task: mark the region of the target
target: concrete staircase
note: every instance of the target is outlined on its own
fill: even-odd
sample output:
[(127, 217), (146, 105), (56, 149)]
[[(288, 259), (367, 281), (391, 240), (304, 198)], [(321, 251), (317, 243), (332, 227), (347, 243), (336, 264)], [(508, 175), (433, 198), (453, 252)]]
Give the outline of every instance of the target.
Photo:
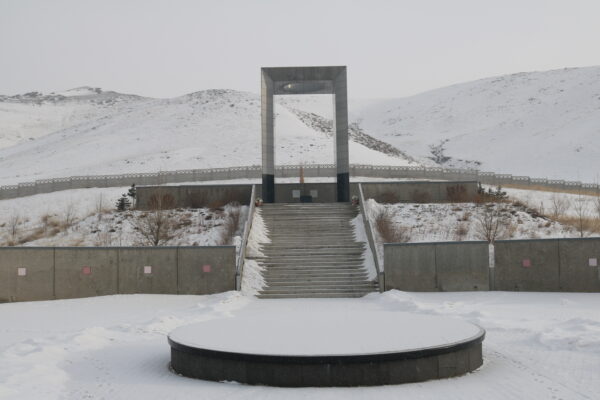
[(263, 274), (267, 287), (258, 294), (260, 298), (334, 297), (361, 297), (368, 293), (378, 290), (377, 283), (368, 279), (368, 274), (364, 267), (363, 253), (366, 243), (356, 241), (351, 220), (358, 215), (357, 207), (346, 203), (277, 203), (262, 205), (262, 216), (269, 233), (270, 243), (261, 243), (263, 257), (254, 258), (264, 269)]

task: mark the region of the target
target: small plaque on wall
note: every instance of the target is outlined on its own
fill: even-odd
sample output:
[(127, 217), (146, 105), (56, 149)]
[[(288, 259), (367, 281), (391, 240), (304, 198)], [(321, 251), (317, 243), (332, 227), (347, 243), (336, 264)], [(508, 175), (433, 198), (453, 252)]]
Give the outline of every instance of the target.
[(526, 268), (530, 268), (532, 265), (531, 260), (528, 258), (522, 260), (522, 267)]
[(300, 190), (292, 190), (292, 197), (295, 198), (300, 198)]
[(92, 271), (92, 270), (90, 266), (86, 266), (82, 267), (82, 274), (85, 275), (91, 275)]
[(17, 270), (17, 275), (20, 276), (26, 276), (27, 274), (27, 268), (25, 267), (18, 267)]
[(598, 265), (598, 259), (596, 258), (589, 258), (588, 263), (590, 267), (597, 267)]
[(144, 274), (152, 274), (152, 266), (144, 266)]

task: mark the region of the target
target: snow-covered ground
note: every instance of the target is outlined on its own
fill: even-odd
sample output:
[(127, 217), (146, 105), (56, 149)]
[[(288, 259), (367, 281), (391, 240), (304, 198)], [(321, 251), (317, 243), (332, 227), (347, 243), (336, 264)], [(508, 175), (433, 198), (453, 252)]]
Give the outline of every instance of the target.
[[(0, 200), (0, 246), (5, 246), (10, 243), (27, 246), (143, 246), (151, 245), (146, 235), (141, 234), (145, 228), (146, 213), (139, 211), (116, 212), (116, 200), (129, 189), (125, 188), (103, 188), (75, 189), (5, 200)], [(231, 244), (239, 245), (240, 239), (239, 235), (247, 218), (248, 206), (232, 207), (227, 206), (223, 209), (211, 210), (206, 208), (194, 209), (180, 209), (164, 211), (167, 229), (160, 245), (193, 245), (197, 246), (222, 244), (227, 236), (226, 229), (230, 213), (239, 213), (239, 229)], [(16, 231), (13, 236), (13, 225)]]
[(467, 203), (413, 203), (379, 204), (372, 199), (368, 199), (368, 205), (373, 223), (378, 212), (388, 210), (395, 224), (405, 230), (408, 242), (427, 242), (473, 240), (487, 240), (481, 230), (482, 218), (491, 211), (497, 213), (501, 223), (496, 239), (529, 239), (571, 237), (578, 237), (579, 233), (574, 228), (538, 215), (525, 207), (514, 205), (510, 203), (485, 204)]
[(524, 204), (530, 207), (534, 207), (542, 213), (548, 215), (552, 215), (555, 213), (559, 213), (565, 216), (573, 217), (577, 216), (579, 212), (583, 212), (587, 216), (600, 218), (600, 196), (595, 196), (534, 190), (503, 188), (502, 191), (505, 191), (511, 200), (519, 201)]
[[(373, 294), (361, 299), (322, 299), (260, 300), (234, 292), (208, 296), (145, 295), (123, 295), (71, 300), (0, 304), (0, 398), (8, 400), (47, 399), (163, 399), (167, 398), (186, 399), (305, 399), (309, 398), (332, 399), (398, 398), (425, 399), (562, 399), (566, 400), (595, 399), (600, 391), (600, 331), (600, 294), (491, 292), (438, 293), (411, 293), (391, 291), (383, 294)], [(344, 314), (358, 318), (373, 311), (388, 313), (390, 318), (405, 312), (453, 317), (482, 326), (487, 332), (483, 347), (484, 364), (479, 370), (462, 377), (412, 384), (378, 387), (318, 389), (314, 388), (287, 389), (201, 381), (177, 376), (167, 369), (170, 358), (166, 335), (176, 327), (219, 318), (272, 314), (293, 315), (309, 320), (313, 315)], [(259, 342), (269, 342), (269, 334), (252, 337)]]

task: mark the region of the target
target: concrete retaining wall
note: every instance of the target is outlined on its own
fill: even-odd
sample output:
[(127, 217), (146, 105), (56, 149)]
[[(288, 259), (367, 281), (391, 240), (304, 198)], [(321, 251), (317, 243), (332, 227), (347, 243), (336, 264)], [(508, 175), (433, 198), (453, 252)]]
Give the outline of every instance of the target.
[[(362, 183), (365, 198), (373, 198), (380, 202), (423, 202), (466, 201), (472, 200), (477, 192), (477, 182), (472, 181), (468, 182), (434, 182), (426, 181), (418, 182), (409, 181), (405, 182), (374, 182)], [(137, 188), (137, 208), (142, 209), (149, 209), (151, 196), (169, 197), (173, 207), (191, 207), (196, 208), (208, 206), (220, 206), (232, 201), (236, 201), (242, 204), (249, 204), (252, 190), (252, 184), (226, 184), (224, 185), (194, 185), (172, 186), (141, 186)], [(301, 201), (301, 196), (311, 196), (312, 202), (319, 203), (329, 203), (337, 201), (337, 187), (335, 182), (323, 182), (319, 183), (288, 183), (276, 184), (275, 191), (275, 201), (279, 203), (297, 203)], [(358, 183), (351, 183), (350, 188), (351, 196), (359, 196)], [(256, 185), (257, 197), (262, 197), (262, 185)], [(459, 193), (459, 199), (453, 197), (451, 193)]]
[(396, 289), (410, 291), (458, 291), (481, 290), (552, 292), (562, 291), (569, 292), (600, 292), (600, 238), (579, 239), (508, 240), (496, 242), (494, 246), (494, 267), (489, 269), (489, 247), (487, 242), (450, 242), (430, 243), (384, 244), (385, 290)]
[(152, 198), (158, 196), (162, 199), (169, 198), (169, 201), (163, 201), (163, 204), (172, 203), (172, 207), (191, 207), (195, 208), (208, 207), (219, 207), (232, 201), (236, 201), (242, 204), (249, 204), (253, 185), (183, 185), (181, 186), (139, 186), (136, 190), (136, 194), (137, 208), (144, 210), (151, 208), (151, 202)]
[(489, 265), (488, 242), (442, 242), (432, 243), (384, 244), (385, 272), (385, 290), (395, 289), (409, 291), (458, 291), (489, 290)]
[(598, 267), (600, 260), (600, 238), (586, 238), (584, 239), (557, 239), (497, 241), (495, 245), (495, 260), (494, 277), (496, 290), (535, 291), (600, 292), (600, 271)]
[(420, 203), (456, 201), (466, 202), (473, 201), (477, 193), (478, 186), (476, 181), (451, 181), (445, 182), (415, 181), (409, 181), (407, 182), (394, 182), (362, 183), (365, 198), (372, 198), (379, 202), (391, 203), (404, 202), (416, 202)]
[(211, 294), (235, 289), (236, 255), (234, 246), (213, 246), (209, 247), (157, 247), (53, 248), (40, 248), (22, 247), (0, 248), (0, 302), (61, 299), (100, 296), (120, 293)]

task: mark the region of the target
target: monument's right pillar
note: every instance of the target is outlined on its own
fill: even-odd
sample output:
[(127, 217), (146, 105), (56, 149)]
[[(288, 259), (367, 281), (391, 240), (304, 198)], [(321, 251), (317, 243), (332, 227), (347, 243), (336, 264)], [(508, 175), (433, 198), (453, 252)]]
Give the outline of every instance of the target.
[(262, 198), (265, 203), (275, 203), (275, 181), (274, 183), (275, 171), (274, 130), (274, 102), (273, 82), (271, 78), (262, 70), (261, 77), (261, 116), (262, 138)]
[(334, 120), (335, 144), (335, 159), (337, 175), (337, 202), (346, 202), (350, 201), (349, 164), (348, 122), (347, 80), (346, 67), (342, 67), (335, 79), (333, 83)]

